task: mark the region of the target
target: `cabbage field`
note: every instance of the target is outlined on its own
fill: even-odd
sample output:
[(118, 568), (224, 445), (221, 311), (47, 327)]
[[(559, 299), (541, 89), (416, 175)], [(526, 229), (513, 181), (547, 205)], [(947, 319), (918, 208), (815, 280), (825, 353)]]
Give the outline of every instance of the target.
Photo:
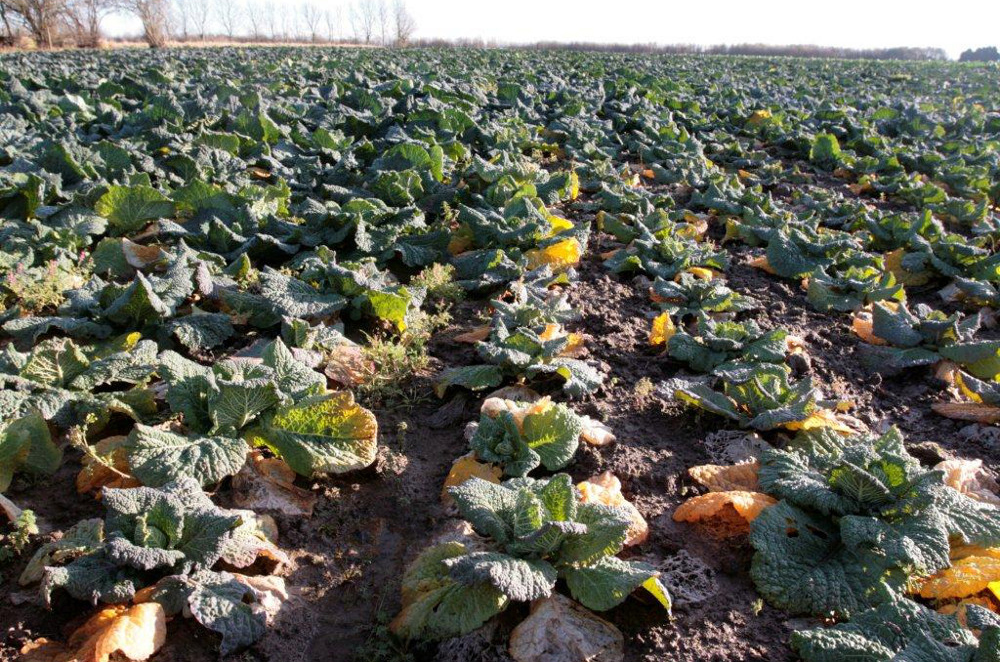
[(0, 67), (0, 659), (44, 662), (130, 660), (359, 660), (379, 662), (743, 660), (1000, 662), (1000, 253), (1000, 68), (986, 65), (445, 49), (219, 48), (2, 54)]

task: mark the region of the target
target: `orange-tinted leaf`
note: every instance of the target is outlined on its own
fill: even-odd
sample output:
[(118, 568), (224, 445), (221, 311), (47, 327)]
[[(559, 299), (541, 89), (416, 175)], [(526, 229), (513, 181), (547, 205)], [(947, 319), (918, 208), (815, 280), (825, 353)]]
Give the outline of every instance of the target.
[(770, 264), (766, 256), (761, 256), (749, 261), (749, 266), (760, 269), (772, 275), (776, 275), (776, 273)]
[(472, 344), (482, 341), (489, 337), (492, 328), (488, 325), (476, 327), (464, 333), (460, 334), (453, 339), (457, 342)]
[(330, 354), (324, 369), (324, 374), (340, 386), (349, 387), (361, 384), (374, 370), (374, 363), (365, 356), (361, 347), (351, 344), (344, 344), (335, 348)]
[(455, 460), (444, 482), (441, 494), (442, 503), (447, 506), (454, 502), (448, 491), (448, 488), (460, 485), (472, 478), (476, 477), (498, 485), (502, 474), (501, 468), (491, 464), (478, 461), (474, 453), (469, 453)]
[(921, 583), (919, 589), (920, 597), (938, 599), (961, 598), (972, 596), (986, 589), (991, 582), (1000, 581), (1000, 559), (992, 556), (969, 556), (954, 562), (952, 566), (944, 569)]
[(578, 240), (574, 238), (569, 238), (543, 248), (530, 250), (525, 253), (528, 269), (532, 270), (547, 265), (551, 267), (553, 271), (558, 272), (579, 264), (582, 254), (582, 248)]
[(581, 440), (593, 446), (604, 446), (614, 442), (616, 438), (612, 432), (606, 425), (587, 416), (580, 416), (584, 423), (584, 429), (580, 437)]
[(775, 499), (763, 493), (748, 491), (731, 491), (727, 492), (711, 492), (707, 494), (694, 497), (679, 506), (673, 516), (674, 521), (699, 522), (712, 519), (724, 514), (725, 510), (734, 511), (747, 523), (751, 522), (766, 508), (777, 503)]
[(485, 399), (480, 412), (496, 419), (504, 411), (511, 413), (519, 430), (523, 427), (524, 419), (529, 415), (543, 412), (551, 406), (552, 402), (548, 395), (532, 402), (520, 402), (492, 397)]
[(512, 385), (500, 388), (490, 393), (486, 399), (498, 398), (502, 400), (511, 400), (521, 402), (534, 402), (540, 400), (542, 397), (538, 392), (524, 385)]
[(874, 335), (872, 317), (870, 312), (864, 310), (856, 312), (852, 320), (852, 329), (864, 342), (875, 345), (886, 345), (886, 341)]
[(122, 250), (127, 263), (135, 269), (143, 269), (160, 261), (165, 255), (163, 251), (157, 246), (148, 246), (131, 241), (126, 238), (122, 240)]
[(947, 402), (932, 404), (932, 410), (941, 415), (952, 419), (970, 421), (982, 424), (992, 424), (1000, 422), (1000, 407), (989, 405), (979, 402)]
[(951, 459), (940, 462), (935, 466), (933, 470), (945, 472), (943, 480), (945, 484), (973, 499), (996, 506), (1000, 506), (1000, 498), (992, 488), (996, 488), (996, 483), (986, 475), (982, 467), (982, 460)]
[(138, 487), (142, 483), (131, 476), (127, 456), (127, 449), (123, 446), (128, 442), (128, 437), (119, 435), (102, 439), (92, 446), (93, 453), (101, 459), (86, 455), (82, 458), (82, 468), (76, 479), (76, 486), (79, 493), (96, 492), (105, 487), (120, 488)]
[(109, 607), (98, 612), (72, 634), (66, 644), (40, 639), (25, 645), (21, 650), (21, 662), (108, 662), (113, 656), (135, 661), (147, 660), (162, 646), (166, 638), (166, 616), (163, 608), (158, 602), (146, 602), (129, 607), (125, 606)]
[(928, 273), (916, 273), (905, 270), (902, 264), (902, 261), (905, 255), (905, 250), (901, 248), (887, 253), (883, 257), (884, 268), (891, 273), (892, 273), (898, 283), (907, 286), (918, 286), (926, 284), (932, 276)]
[(310, 491), (293, 485), (296, 474), (285, 461), (274, 457), (265, 457), (261, 451), (254, 450), (250, 459), (232, 480), (233, 496), (235, 504), (242, 508), (258, 511), (274, 511), (289, 515), (311, 517), (317, 499), (316, 495)]
[(627, 546), (640, 544), (648, 538), (649, 529), (648, 525), (636, 507), (624, 497), (621, 491), (621, 481), (608, 470), (600, 475), (594, 476), (576, 485), (581, 493), (581, 502), (586, 503), (594, 503), (617, 507), (623, 507), (628, 511), (631, 521), (625, 544)]
[(650, 345), (654, 346), (665, 345), (676, 332), (676, 328), (671, 318), (669, 313), (665, 312), (654, 318), (649, 335), (649, 339)]

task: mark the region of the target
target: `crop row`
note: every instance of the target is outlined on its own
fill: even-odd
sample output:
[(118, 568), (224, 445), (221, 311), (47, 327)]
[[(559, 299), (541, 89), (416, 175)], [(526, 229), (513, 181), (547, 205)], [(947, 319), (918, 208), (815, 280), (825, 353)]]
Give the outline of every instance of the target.
[[(189, 616), (220, 635), (224, 654), (258, 641), (284, 594), (274, 512), (307, 518), (313, 497), (293, 482), (365, 469), (378, 457), (378, 419), (361, 401), (387, 360), (378, 348), (418, 346), (434, 330), (444, 290), (489, 299), (489, 323), (463, 334), (479, 358), (439, 374), (435, 389), (489, 394), (446, 483), (445, 499), (472, 528), (459, 538), (427, 545), (402, 578), (402, 610), (391, 627), (402, 639), (439, 640), (472, 631), (513, 603), (538, 600), (564, 590), (586, 608), (605, 612), (641, 588), (669, 611), (670, 598), (654, 567), (617, 556), (642, 538), (645, 524), (612, 475), (574, 484), (566, 473), (581, 443), (607, 445), (614, 434), (566, 403), (598, 394), (606, 377), (587, 356), (570, 299), (594, 226), (618, 244), (603, 257), (611, 273), (640, 277), (656, 307), (649, 340), (689, 372), (659, 390), (776, 442), (751, 464), (691, 468), (692, 477), (710, 491), (681, 506), (674, 518), (702, 522), (737, 514), (755, 552), (751, 574), (761, 595), (780, 609), (840, 622), (796, 633), (792, 644), (807, 659), (934, 657), (980, 661), (996, 653), (1000, 622), (990, 610), (1000, 529), (996, 495), (979, 483), (974, 462), (922, 468), (892, 428), (873, 435), (847, 413), (851, 403), (828, 399), (809, 376), (808, 347), (790, 331), (750, 318), (761, 302), (727, 283), (734, 254), (750, 255), (752, 266), (802, 286), (811, 307), (850, 316), (867, 365), (887, 375), (934, 365), (954, 400), (935, 406), (945, 415), (981, 422), (1000, 421), (1000, 342), (990, 338), (1000, 282), (996, 205), (1000, 199), (1000, 125), (988, 70), (851, 64), (860, 86), (831, 64), (791, 62), (763, 72), (759, 61), (490, 52), (228, 51), (9, 55), (0, 60), (0, 217), (4, 344), (0, 357), (0, 487), (58, 472), (67, 454), (81, 463), (76, 489), (99, 495), (106, 515), (82, 521), (36, 548), (19, 576), (49, 603), (62, 593), (103, 607), (66, 644), (38, 639), (23, 650), (40, 660), (92, 649), (143, 660), (163, 645), (168, 617)], [(234, 509), (219, 508), (205, 490), (249, 488)], [(30, 514), (9, 504), (18, 530), (38, 533)], [(930, 89), (920, 76), (949, 80), (954, 95)]]

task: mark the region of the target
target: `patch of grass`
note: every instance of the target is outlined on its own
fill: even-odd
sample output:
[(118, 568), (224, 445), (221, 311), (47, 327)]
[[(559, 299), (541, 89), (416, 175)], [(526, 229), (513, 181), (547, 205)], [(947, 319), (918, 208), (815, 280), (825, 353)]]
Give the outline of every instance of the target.
[(440, 308), (463, 300), (466, 292), (454, 282), (455, 266), (435, 263), (414, 276), (410, 283), (411, 286), (427, 288), (427, 300)]
[(375, 406), (384, 406), (389, 404), (406, 407), (411, 407), (427, 399), (429, 395), (426, 388), (417, 388), (412, 377), (428, 368), (430, 360), (427, 350), (428, 343), (433, 333), (450, 322), (451, 317), (447, 310), (432, 314), (421, 312), (407, 330), (398, 336), (368, 336), (363, 352), (370, 365), (357, 391), (360, 401)]
[(31, 537), (39, 533), (35, 515), (32, 510), (23, 510), (17, 518), (10, 523), (9, 530), (0, 536), (0, 564), (5, 564), (19, 557), (31, 543)]
[(640, 404), (645, 405), (655, 392), (655, 386), (651, 379), (647, 377), (643, 377), (634, 384), (633, 393)]

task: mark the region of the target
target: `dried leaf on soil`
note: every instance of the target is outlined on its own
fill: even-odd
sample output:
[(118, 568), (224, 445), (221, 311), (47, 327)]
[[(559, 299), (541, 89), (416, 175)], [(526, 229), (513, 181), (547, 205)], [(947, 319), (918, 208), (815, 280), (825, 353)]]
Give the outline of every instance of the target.
[(687, 473), (697, 482), (712, 492), (722, 492), (735, 491), (756, 492), (758, 488), (758, 473), (760, 466), (759, 462), (749, 462), (735, 465), (702, 465), (689, 468)]
[(730, 491), (728, 492), (711, 492), (707, 494), (693, 497), (678, 507), (673, 516), (673, 520), (693, 523), (711, 520), (724, 515), (727, 511), (734, 512), (748, 524), (754, 520), (763, 510), (777, 503), (775, 499), (763, 493), (746, 491)]
[(934, 470), (944, 472), (944, 483), (969, 497), (982, 502), (1000, 506), (1000, 498), (995, 491), (997, 483), (984, 472), (981, 460), (952, 459), (943, 461), (935, 466)]
[(21, 650), (21, 662), (109, 662), (112, 656), (119, 655), (134, 661), (147, 660), (166, 642), (166, 616), (163, 608), (159, 603), (151, 602), (130, 606), (116, 606), (101, 610), (71, 635), (66, 644), (42, 639), (27, 643)]
[(583, 659), (592, 662), (620, 662), (624, 656), (624, 637), (616, 627), (568, 598), (558, 594), (535, 601), (532, 605), (530, 615), (515, 628), (510, 637), (509, 653), (516, 662), (578, 662)]
[(85, 455), (81, 460), (82, 468), (76, 479), (76, 487), (80, 494), (99, 490), (105, 487), (118, 488), (126, 488), (135, 487), (141, 484), (139, 480), (131, 476), (128, 460), (127, 436), (120, 435), (105, 438), (99, 441), (91, 447), (93, 453), (96, 457)]
[(296, 474), (281, 458), (265, 457), (259, 450), (251, 454), (250, 460), (232, 480), (234, 503), (240, 507), (258, 511), (274, 511), (289, 515), (311, 517), (317, 498), (312, 492), (294, 485)]
[(1000, 558), (993, 556), (977, 556), (966, 557), (954, 562), (952, 566), (943, 570), (920, 583), (918, 593), (922, 598), (936, 599), (965, 598), (976, 594), (988, 588), (990, 583), (1000, 581)]

